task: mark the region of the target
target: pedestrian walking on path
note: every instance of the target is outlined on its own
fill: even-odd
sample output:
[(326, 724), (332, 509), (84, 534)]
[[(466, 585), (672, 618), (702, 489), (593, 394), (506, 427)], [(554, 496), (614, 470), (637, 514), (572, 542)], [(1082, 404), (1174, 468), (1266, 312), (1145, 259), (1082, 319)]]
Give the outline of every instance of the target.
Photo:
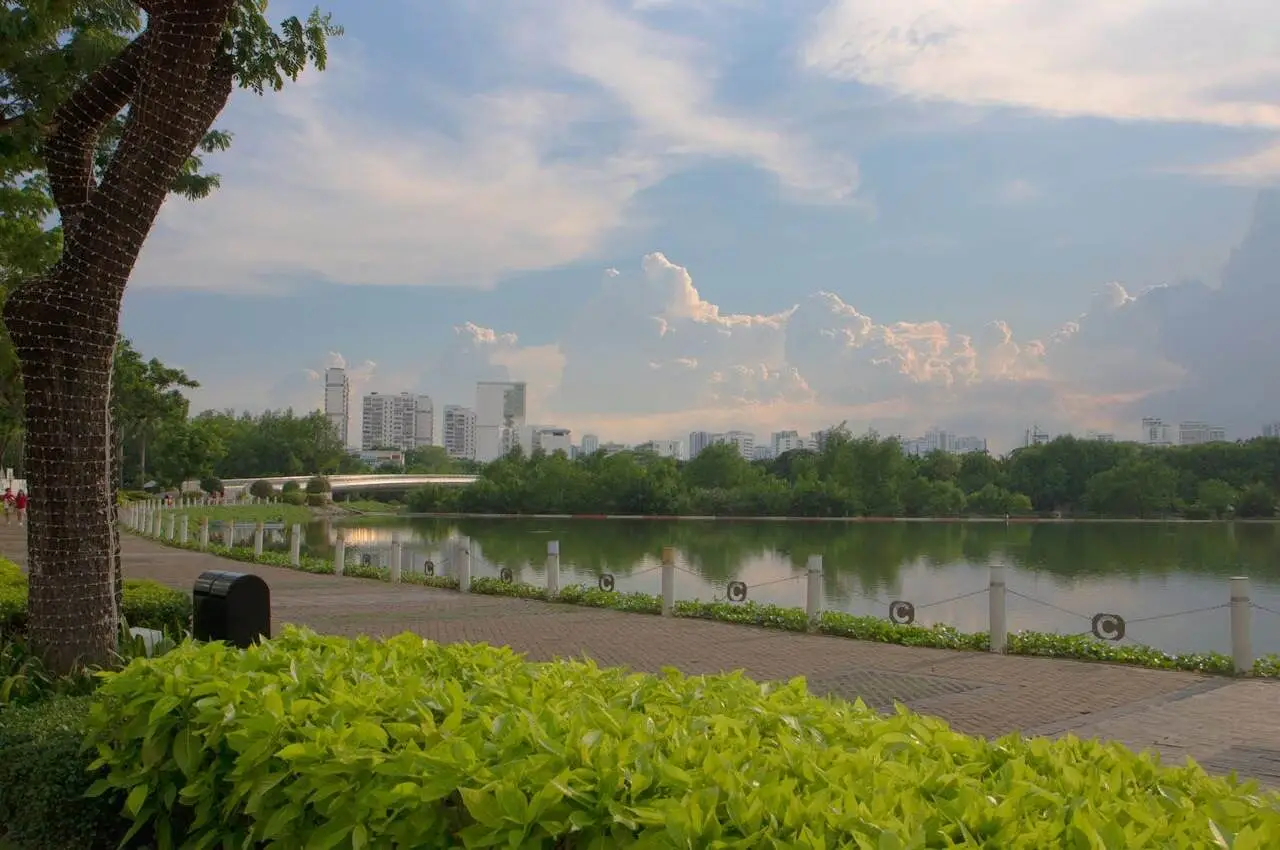
[(3, 494), (3, 508), (6, 524), (10, 523), (12, 519), (12, 515), (16, 502), (16, 497), (10, 487), (6, 487)]
[(19, 490), (14, 500), (17, 513), (19, 526), (24, 526), (29, 500), (27, 495), (24, 490)]

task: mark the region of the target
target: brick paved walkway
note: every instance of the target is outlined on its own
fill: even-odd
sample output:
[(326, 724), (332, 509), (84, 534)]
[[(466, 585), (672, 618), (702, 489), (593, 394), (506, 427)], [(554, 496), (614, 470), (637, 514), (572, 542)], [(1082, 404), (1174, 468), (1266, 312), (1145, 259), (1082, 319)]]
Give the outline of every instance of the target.
[[(1243, 680), (1079, 662), (892, 646), (824, 636), (785, 633), (711, 622), (664, 618), (310, 574), (231, 562), (201, 553), (173, 549), (126, 534), (122, 541), (126, 576), (152, 578), (185, 591), (205, 569), (231, 569), (263, 575), (272, 589), (274, 623), (298, 623), (326, 633), (388, 635), (408, 630), (438, 641), (478, 641), (510, 646), (534, 659), (587, 655), (601, 663), (652, 671), (671, 665), (691, 674), (740, 669), (761, 681), (805, 676), (813, 691), (861, 699), (880, 709), (900, 700), (919, 712), (940, 716), (967, 733), (995, 736), (1015, 731), (1037, 735), (1072, 734), (1118, 740), (1136, 749), (1152, 748), (1178, 761), (1189, 755), (1217, 772), (1235, 772), (1280, 786), (1280, 682)], [(25, 540), (16, 527), (0, 525), (0, 553), (21, 563), (25, 561)]]

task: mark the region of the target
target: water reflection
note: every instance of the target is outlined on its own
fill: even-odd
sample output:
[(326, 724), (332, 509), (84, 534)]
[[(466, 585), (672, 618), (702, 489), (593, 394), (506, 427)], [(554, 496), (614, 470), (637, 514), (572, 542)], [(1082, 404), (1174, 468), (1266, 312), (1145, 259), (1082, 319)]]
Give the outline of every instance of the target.
[[(823, 555), (826, 607), (883, 617), (894, 598), (913, 602), (920, 622), (947, 622), (966, 630), (983, 631), (988, 619), (985, 593), (952, 600), (986, 587), (991, 565), (1004, 565), (1008, 571), (1010, 628), (1086, 632), (1093, 613), (1118, 612), (1129, 622), (1128, 639), (1180, 651), (1229, 649), (1227, 578), (1237, 574), (1251, 577), (1255, 602), (1280, 610), (1277, 525), (1266, 523), (1075, 524), (825, 523), (488, 520), (450, 521), (380, 517), (344, 525), (348, 549), (386, 566), (394, 534), (402, 541), (409, 567), (422, 570), (429, 559), (441, 573), (449, 570), (458, 544), (470, 545), (473, 576), (496, 576), (505, 567), (519, 580), (540, 584), (548, 540), (560, 541), (562, 581), (594, 584), (602, 573), (615, 575), (618, 589), (658, 592), (660, 550), (669, 545), (677, 549), (677, 595), (682, 598), (722, 598), (729, 580), (746, 581), (751, 599), (802, 606), (808, 556)], [(1254, 617), (1254, 642), (1260, 652), (1280, 651), (1280, 616), (1257, 610)], [(337, 529), (326, 520), (307, 528), (307, 549), (315, 555), (331, 556)], [(1201, 608), (1215, 609), (1172, 618), (1163, 615)]]

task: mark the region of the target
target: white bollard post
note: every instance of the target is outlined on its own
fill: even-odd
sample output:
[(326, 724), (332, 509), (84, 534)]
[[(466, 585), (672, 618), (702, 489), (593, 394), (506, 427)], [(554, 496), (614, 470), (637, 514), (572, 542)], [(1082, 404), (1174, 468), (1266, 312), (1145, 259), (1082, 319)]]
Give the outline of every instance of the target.
[(151, 532), (151, 536), (158, 538), (161, 536), (162, 530), (163, 515), (161, 511), (157, 510), (153, 516)]
[(993, 565), (990, 569), (989, 588), (989, 643), (991, 652), (1003, 654), (1006, 650), (1008, 633), (1006, 611), (1006, 586), (1005, 567)]
[(261, 557), (263, 553), (265, 529), (263, 521), (260, 521), (255, 524), (253, 543), (255, 557)]
[(558, 595), (559, 589), (560, 558), (558, 541), (548, 541), (545, 570), (546, 576), (546, 590), (548, 598), (553, 598)]
[(822, 610), (822, 595), (824, 575), (823, 555), (810, 555), (807, 562), (806, 607), (807, 617), (810, 629), (816, 628), (820, 622)]
[(398, 583), (402, 580), (403, 557), (403, 547), (398, 534), (393, 534), (390, 551), (389, 578), (392, 583)]
[(228, 548), (233, 548), (235, 543), (235, 523), (233, 519), (223, 521), (223, 544)]
[(166, 529), (166, 539), (171, 541), (175, 539), (176, 529), (176, 517), (174, 514), (170, 513), (167, 518)]
[(471, 555), (468, 544), (458, 543), (456, 552), (457, 576), (460, 592), (469, 592), (471, 585)]
[(290, 542), (291, 546), (290, 555), (290, 563), (294, 566), (300, 566), (302, 527), (300, 524), (293, 524), (291, 531), (291, 537)]
[(1235, 672), (1240, 675), (1252, 671), (1254, 662), (1251, 635), (1251, 614), (1250, 581), (1248, 577), (1233, 577), (1230, 581), (1230, 621), (1232, 654)]
[(199, 534), (199, 549), (203, 551), (208, 549), (209, 543), (210, 522), (208, 517), (202, 517), (200, 521)]
[(187, 545), (189, 541), (189, 517), (185, 514), (181, 516), (179, 523), (179, 542), (183, 545)]
[(337, 538), (335, 547), (334, 566), (334, 574), (341, 577), (344, 573), (346, 557), (346, 547), (345, 530), (339, 529), (337, 533)]
[(660, 574), (661, 602), (661, 615), (669, 617), (674, 615), (675, 589), (675, 547), (667, 546), (662, 549), (662, 562)]

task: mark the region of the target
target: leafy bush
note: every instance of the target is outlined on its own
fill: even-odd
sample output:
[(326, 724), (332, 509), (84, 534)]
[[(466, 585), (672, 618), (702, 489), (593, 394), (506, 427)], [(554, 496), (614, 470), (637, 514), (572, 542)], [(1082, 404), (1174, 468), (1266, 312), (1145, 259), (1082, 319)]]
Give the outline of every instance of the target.
[(147, 579), (125, 579), (120, 613), (128, 626), (160, 630), (171, 636), (180, 637), (189, 630), (192, 611), (192, 600), (189, 594)]
[(471, 592), (485, 595), (544, 600), (548, 597), (545, 589), (524, 583), (505, 581), (496, 578), (480, 577), (472, 579), (471, 586)]
[(0, 587), (18, 585), (26, 586), (26, 576), (22, 569), (15, 563), (9, 560), (0, 557)]
[(325, 494), (331, 492), (331, 487), (328, 479), (323, 476), (315, 476), (308, 480), (305, 487), (305, 491), (309, 494)]
[(84, 796), (94, 778), (88, 770), (93, 754), (81, 751), (90, 701), (85, 697), (52, 697), (30, 707), (7, 707), (0, 712), (0, 822), (7, 834), (0, 845), (28, 850), (105, 850), (117, 847), (130, 824), (119, 815), (124, 796), (112, 794), (93, 799)]
[(1229, 847), (1255, 850), (1280, 844), (1280, 798), (1188, 766), (1161, 767), (1157, 758), (1098, 741), (972, 738), (904, 710), (882, 718), (862, 705), (810, 696), (801, 679), (786, 685), (759, 685), (739, 675), (685, 677), (672, 670), (656, 676), (599, 668), (588, 662), (527, 663), (506, 648), (436, 644), (408, 634), (387, 640), (326, 638), (288, 627), (280, 638), (244, 651), (193, 643), (106, 677), (89, 717), (89, 737), (105, 775), (92, 791), (115, 794), (140, 824), (164, 832), (181, 823), (186, 846), (377, 847), (509, 846), (574, 848), (619, 846), (828, 847)]
[(307, 495), (295, 489), (294, 491), (284, 492), (281, 497), (283, 503), (295, 506), (302, 506), (307, 504)]
[(223, 493), (225, 489), (222, 480), (216, 477), (211, 476), (200, 479), (200, 488), (205, 494), (215, 495)]
[(322, 507), (328, 504), (329, 499), (326, 493), (306, 493), (306, 504), (311, 507)]
[(298, 492), (302, 489), (297, 481), (290, 480), (284, 483), (281, 488), (281, 492), (285, 494)]
[[(180, 637), (189, 627), (192, 600), (188, 594), (146, 579), (126, 579), (124, 583), (121, 614), (129, 626), (161, 630), (172, 636)], [(27, 615), (27, 584), (25, 574), (20, 574), (20, 581), (5, 580), (5, 567), (0, 567), (0, 636), (10, 637), (25, 634)]]
[(255, 481), (250, 485), (249, 490), (250, 495), (259, 498), (265, 499), (273, 497), (276, 493), (275, 487), (268, 481), (259, 479)]

